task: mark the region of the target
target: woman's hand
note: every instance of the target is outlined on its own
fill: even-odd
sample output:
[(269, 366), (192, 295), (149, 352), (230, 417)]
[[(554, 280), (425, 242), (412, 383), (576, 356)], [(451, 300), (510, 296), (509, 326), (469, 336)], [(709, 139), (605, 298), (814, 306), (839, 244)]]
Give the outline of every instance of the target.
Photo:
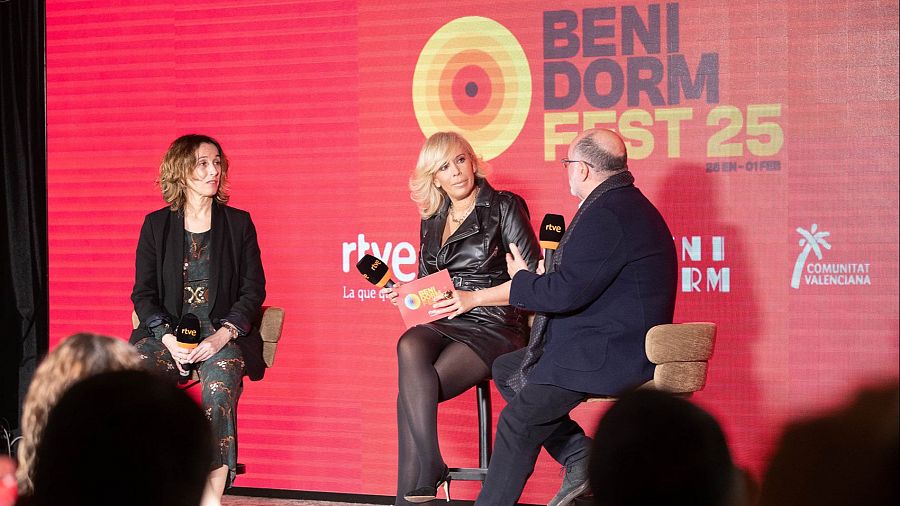
[(382, 298), (388, 297), (394, 306), (398, 305), (397, 298), (398, 300), (398, 295), (395, 290), (395, 288), (401, 287), (401, 283), (396, 283), (391, 287), (386, 287), (381, 289), (379, 293)]
[(469, 311), (473, 308), (478, 306), (477, 299), (475, 292), (460, 290), (452, 290), (445, 298), (441, 299), (434, 303), (429, 311), (429, 315), (445, 315), (450, 319)]
[(207, 337), (192, 350), (187, 357), (187, 363), (193, 363), (202, 362), (209, 359), (225, 347), (230, 340), (231, 334), (227, 327), (222, 326), (213, 334)]
[(181, 365), (188, 363), (187, 360), (191, 350), (182, 347), (178, 345), (176, 337), (170, 333), (162, 335), (161, 342), (167, 349), (171, 355), (180, 374), (184, 376), (187, 375), (187, 371)]

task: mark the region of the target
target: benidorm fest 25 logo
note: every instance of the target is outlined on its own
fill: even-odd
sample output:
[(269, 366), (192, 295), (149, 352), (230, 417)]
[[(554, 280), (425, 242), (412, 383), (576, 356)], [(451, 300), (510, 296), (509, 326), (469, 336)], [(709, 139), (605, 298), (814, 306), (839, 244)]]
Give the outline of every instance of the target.
[(416, 63), (412, 86), (413, 105), (418, 123), (426, 137), (440, 131), (459, 131), (469, 140), (478, 154), (489, 160), (498, 156), (511, 146), (523, 128), (530, 107), (532, 96), (531, 72), (525, 53), (515, 36), (504, 26), (489, 18), (477, 16), (469, 16), (456, 19), (440, 27), (428, 40), (422, 50)]

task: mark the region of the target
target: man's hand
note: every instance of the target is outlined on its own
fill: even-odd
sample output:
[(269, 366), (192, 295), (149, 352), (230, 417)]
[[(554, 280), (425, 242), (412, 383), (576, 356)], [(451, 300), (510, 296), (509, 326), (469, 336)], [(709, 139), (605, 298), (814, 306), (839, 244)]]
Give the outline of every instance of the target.
[(507, 265), (508, 273), (511, 280), (519, 270), (528, 270), (528, 267), (515, 243), (509, 243), (511, 253), (506, 254)]

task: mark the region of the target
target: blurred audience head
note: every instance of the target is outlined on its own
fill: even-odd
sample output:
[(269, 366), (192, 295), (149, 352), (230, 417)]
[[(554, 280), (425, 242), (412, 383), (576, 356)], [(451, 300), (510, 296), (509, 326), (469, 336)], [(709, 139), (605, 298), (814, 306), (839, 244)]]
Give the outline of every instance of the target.
[(17, 491), (17, 485), (15, 475), (15, 466), (12, 460), (6, 454), (0, 454), (0, 506), (12, 506), (16, 503)]
[(716, 506), (743, 503), (736, 490), (740, 474), (734, 468), (724, 435), (719, 425), (711, 415), (689, 401), (661, 391), (643, 389), (624, 395), (611, 407), (600, 421), (593, 444), (590, 468), (591, 487), (594, 492), (595, 504), (605, 506), (663, 504), (667, 505)]
[(200, 502), (213, 456), (213, 442), (208, 422), (200, 407), (183, 392), (165, 379), (145, 371), (132, 370), (103, 373), (86, 379), (72, 386), (50, 412), (42, 440), (37, 448), (33, 479), (34, 491), (29, 504), (42, 506), (70, 504), (150, 506), (154, 505), (197, 506)]
[(888, 385), (864, 389), (851, 403), (823, 415), (794, 423), (788, 426), (782, 436), (763, 481), (760, 504), (768, 506), (787, 505), (796, 506), (817, 505), (895, 505), (900, 503), (900, 490), (898, 486), (898, 435), (900, 431), (900, 387), (895, 381)]
[(22, 420), (22, 438), (19, 444), (17, 477), (19, 482), (19, 493), (27, 495), (31, 492), (35, 449), (41, 438), (46, 422), (48, 413), (65, 391), (74, 383), (89, 376), (108, 371), (139, 368), (140, 364), (139, 356), (132, 346), (122, 340), (106, 336), (80, 332), (65, 339), (45, 357), (36, 370), (24, 401)]

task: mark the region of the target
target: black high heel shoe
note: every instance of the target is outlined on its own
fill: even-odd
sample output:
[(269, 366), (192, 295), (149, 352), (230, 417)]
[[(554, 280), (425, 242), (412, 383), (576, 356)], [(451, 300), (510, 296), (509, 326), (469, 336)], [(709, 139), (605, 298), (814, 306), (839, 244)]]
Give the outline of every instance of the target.
[(404, 497), (405, 500), (412, 503), (422, 503), (431, 501), (436, 499), (437, 495), (437, 490), (443, 486), (446, 502), (450, 501), (449, 491), (450, 475), (448, 467), (444, 465), (443, 471), (441, 476), (434, 487), (429, 486), (421, 487), (407, 493)]

